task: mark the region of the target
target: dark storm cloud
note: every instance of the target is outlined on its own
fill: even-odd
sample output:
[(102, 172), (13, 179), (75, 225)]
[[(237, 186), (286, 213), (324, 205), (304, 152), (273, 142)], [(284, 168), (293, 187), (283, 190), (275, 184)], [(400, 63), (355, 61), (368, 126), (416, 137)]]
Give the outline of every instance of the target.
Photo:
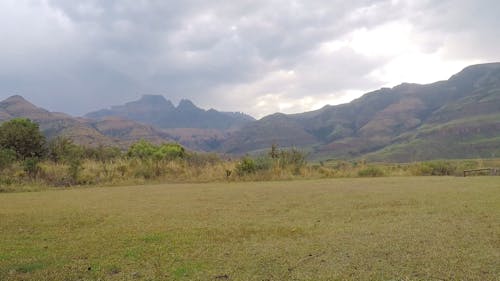
[[(374, 55), (361, 52), (347, 42), (339, 48), (327, 49), (328, 43), (345, 40), (353, 31), (380, 26), (389, 22), (406, 21), (413, 25), (417, 33), (414, 39), (422, 52), (432, 53), (446, 49), (442, 55), (454, 59), (490, 59), (496, 55), (494, 48), (477, 42), (496, 36), (495, 28), (500, 25), (492, 6), (499, 7), (495, 1), (327, 1), (312, 0), (306, 1), (204, 1), (90, 0), (84, 1), (48, 0), (6, 0), (0, 3), (0, 33), (3, 39), (0, 48), (0, 99), (12, 94), (20, 94), (40, 105), (55, 110), (78, 114), (137, 98), (140, 94), (162, 94), (174, 101), (188, 97), (201, 106), (246, 111), (260, 115), (279, 108), (259, 107), (257, 103), (265, 104), (265, 99), (278, 99), (286, 103), (293, 103), (307, 97), (317, 103), (350, 90), (365, 90), (378, 87), (383, 83), (370, 75), (395, 59), (389, 55)], [(301, 107), (293, 106), (289, 108), (308, 109), (306, 104)], [(481, 55), (473, 54), (475, 50), (480, 50)]]

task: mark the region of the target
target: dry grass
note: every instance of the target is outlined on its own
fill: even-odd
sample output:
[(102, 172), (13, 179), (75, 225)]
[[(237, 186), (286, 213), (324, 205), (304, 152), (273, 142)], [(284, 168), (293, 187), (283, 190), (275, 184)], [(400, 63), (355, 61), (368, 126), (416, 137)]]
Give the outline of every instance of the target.
[(378, 280), (500, 280), (500, 182), (497, 177), (456, 178), (451, 177), (408, 177), (404, 178), (347, 179), (253, 183), (187, 184), (94, 188), (28, 193), (0, 194), (0, 280)]

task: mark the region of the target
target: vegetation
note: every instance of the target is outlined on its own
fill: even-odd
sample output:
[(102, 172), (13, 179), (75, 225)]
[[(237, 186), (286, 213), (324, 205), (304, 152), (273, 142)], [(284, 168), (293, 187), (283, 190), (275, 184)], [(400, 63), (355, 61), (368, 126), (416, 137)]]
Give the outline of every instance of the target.
[(310, 180), (306, 181), (182, 184), (76, 189), (52, 192), (0, 194), (0, 280), (259, 280), (497, 280), (500, 275), (500, 263), (498, 256), (500, 249), (500, 194), (498, 190), (498, 177), (457, 178), (453, 177), (385, 177), (374, 178)]
[[(407, 164), (382, 164), (368, 163), (364, 160), (350, 161), (324, 161), (317, 164), (307, 164), (305, 153), (294, 148), (281, 150), (277, 145), (273, 145), (268, 152), (233, 160), (225, 160), (214, 154), (205, 154), (186, 151), (182, 146), (176, 143), (165, 143), (158, 145), (142, 140), (132, 144), (126, 152), (115, 147), (86, 147), (75, 144), (69, 138), (57, 137), (46, 142), (40, 133), (36, 124), (26, 119), (15, 119), (2, 125), (3, 142), (0, 151), (0, 192), (31, 191), (55, 187), (66, 187), (78, 185), (120, 185), (167, 182), (203, 182), (280, 180), (305, 178), (364, 177), (397, 176), (446, 176), (461, 175), (464, 169), (500, 166), (500, 160), (471, 160), (418, 162)], [(22, 133), (15, 135), (17, 129)]]
[(30, 158), (40, 158), (44, 153), (44, 148), (45, 138), (40, 131), (37, 123), (25, 118), (16, 118), (1, 124), (0, 127), (0, 149), (5, 150), (11, 150), (15, 152), (17, 159), (24, 160)]

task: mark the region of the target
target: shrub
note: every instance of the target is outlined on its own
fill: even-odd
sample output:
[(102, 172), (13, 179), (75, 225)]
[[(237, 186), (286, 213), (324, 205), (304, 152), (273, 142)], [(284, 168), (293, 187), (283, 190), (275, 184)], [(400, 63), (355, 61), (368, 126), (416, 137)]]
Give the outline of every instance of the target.
[(166, 143), (168, 144), (163, 144), (156, 148), (156, 152), (155, 150), (154, 157), (158, 160), (171, 160), (180, 158), (184, 158), (186, 154), (184, 147), (178, 144), (174, 143)]
[(294, 148), (293, 148), (289, 150), (281, 150), (279, 154), (278, 162), (281, 169), (289, 169), (293, 172), (292, 173), (296, 175), (300, 173), (300, 169), (306, 165), (306, 154)]
[(420, 164), (417, 168), (416, 174), (418, 175), (431, 176), (443, 176), (452, 175), (456, 173), (457, 171), (457, 167), (453, 166), (451, 163), (443, 161), (436, 161), (434, 162), (425, 162)]
[(245, 157), (236, 165), (235, 170), (237, 174), (237, 175), (242, 176), (248, 174), (256, 173), (257, 167), (254, 160), (249, 157)]
[(152, 158), (156, 151), (156, 146), (149, 142), (144, 140), (140, 140), (132, 145), (129, 149), (127, 153), (128, 156), (130, 157), (142, 159)]
[(40, 131), (37, 123), (35, 123), (28, 119), (24, 118), (15, 118), (0, 125), (0, 148), (13, 150), (16, 154), (17, 159), (23, 160), (29, 158), (38, 158), (43, 156), (45, 151), (44, 148), (45, 138)]
[(127, 153), (128, 156), (131, 157), (142, 159), (167, 160), (171, 160), (180, 158), (184, 158), (186, 155), (185, 149), (181, 145), (174, 143), (168, 143), (157, 146), (145, 140), (141, 140), (133, 144), (129, 149)]
[(120, 148), (111, 146), (106, 146), (100, 145), (97, 147), (85, 147), (84, 150), (83, 154), (84, 158), (91, 159), (102, 162), (104, 162), (119, 158), (122, 156), (122, 152)]
[(374, 166), (370, 166), (368, 167), (363, 169), (359, 171), (358, 172), (358, 176), (363, 177), (379, 177), (384, 176), (385, 173), (384, 172), (381, 168)]
[(8, 167), (14, 163), (16, 159), (16, 152), (11, 149), (1, 149), (0, 147), (0, 171)]
[(28, 174), (30, 178), (36, 178), (40, 170), (39, 163), (40, 162), (39, 158), (33, 157), (32, 158), (28, 158), (24, 159), (23, 164), (23, 170)]

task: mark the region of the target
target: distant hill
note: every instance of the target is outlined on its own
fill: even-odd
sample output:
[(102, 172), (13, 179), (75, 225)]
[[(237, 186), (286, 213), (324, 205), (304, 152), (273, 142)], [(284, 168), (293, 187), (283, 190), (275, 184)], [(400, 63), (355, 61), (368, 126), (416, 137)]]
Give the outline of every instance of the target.
[(426, 85), (412, 84), (405, 83), (393, 88), (385, 88), (369, 93), (349, 103), (335, 106), (326, 106), (320, 110), (299, 114), (274, 114), (246, 125), (226, 139), (218, 149), (221, 151), (240, 154), (268, 148), (274, 143), (284, 146), (296, 146), (310, 151), (313, 157), (318, 159), (362, 157), (378, 161), (396, 161), (401, 162), (441, 158), (500, 157), (500, 63), (469, 66), (448, 80)]
[(144, 95), (139, 100), (127, 103), (123, 105), (114, 106), (109, 109), (100, 110), (86, 114), (86, 118), (100, 119), (108, 117), (118, 117), (136, 121), (166, 129), (181, 128), (214, 129), (225, 130), (238, 128), (256, 119), (243, 113), (231, 112), (220, 112), (214, 109), (206, 110), (199, 108), (190, 101), (186, 99), (181, 100), (176, 108), (171, 102), (160, 95)]
[(110, 118), (99, 120), (72, 117), (66, 114), (47, 111), (32, 104), (19, 95), (14, 95), (0, 102), (0, 123), (18, 117), (28, 118), (40, 124), (40, 128), (48, 139), (57, 136), (65, 136), (73, 139), (76, 143), (93, 146), (100, 145), (116, 145), (124, 147), (140, 139), (145, 139), (156, 143), (174, 140), (167, 133), (160, 131), (150, 126), (127, 120), (123, 120), (118, 118)]

